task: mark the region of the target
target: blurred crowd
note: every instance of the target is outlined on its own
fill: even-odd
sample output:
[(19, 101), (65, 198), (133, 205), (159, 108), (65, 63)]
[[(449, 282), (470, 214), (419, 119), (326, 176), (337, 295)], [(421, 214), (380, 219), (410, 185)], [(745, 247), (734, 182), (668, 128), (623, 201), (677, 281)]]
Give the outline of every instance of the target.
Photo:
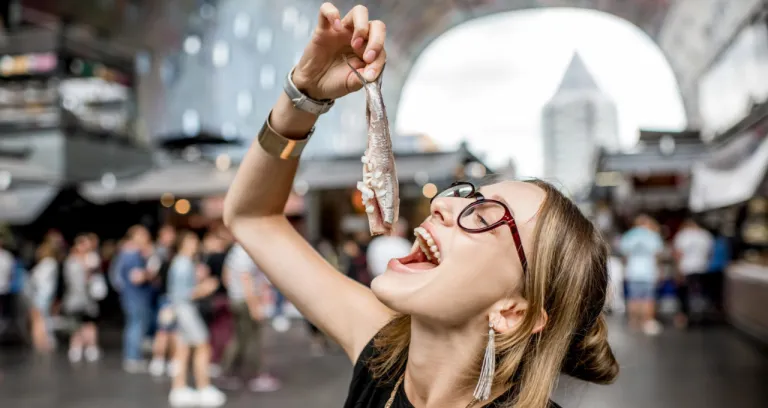
[[(227, 398), (220, 389), (231, 390), (246, 388), (254, 392), (270, 392), (280, 388), (281, 382), (266, 370), (263, 363), (262, 339), (265, 324), (270, 321), (277, 330), (288, 330), (292, 307), (270, 283), (245, 251), (222, 225), (202, 231), (180, 230), (170, 225), (160, 226), (154, 237), (146, 226), (136, 225), (128, 229), (123, 239), (102, 241), (96, 233), (77, 233), (69, 243), (57, 230), (50, 230), (32, 252), (0, 241), (0, 339), (12, 331), (21, 334), (39, 353), (49, 353), (57, 348), (57, 339), (65, 339), (68, 359), (74, 364), (96, 363), (102, 356), (98, 328), (122, 326), (122, 368), (129, 373), (173, 377), (169, 399), (172, 406), (221, 406)], [(341, 272), (367, 287), (376, 275), (383, 273), (389, 260), (410, 253), (411, 243), (405, 236), (408, 227), (401, 221), (392, 236), (371, 239), (367, 231), (348, 235), (338, 243), (322, 238), (313, 246)], [(311, 340), (311, 353), (317, 356), (325, 354), (333, 344), (315, 327), (307, 323)], [(187, 371), (193, 372), (194, 385), (188, 385)]]
[(728, 238), (703, 227), (693, 218), (686, 219), (674, 230), (667, 225), (662, 225), (650, 215), (640, 214), (635, 218), (632, 226), (624, 233), (614, 235), (611, 242), (612, 250), (609, 266), (612, 281), (611, 312), (625, 313), (630, 328), (651, 335), (658, 335), (664, 327), (657, 317), (663, 313), (656, 309), (665, 304), (673, 304), (666, 312), (671, 312), (673, 325), (681, 329), (693, 324), (702, 324), (721, 321), (724, 317), (723, 300), (723, 289), (724, 271), (731, 259), (731, 250)]

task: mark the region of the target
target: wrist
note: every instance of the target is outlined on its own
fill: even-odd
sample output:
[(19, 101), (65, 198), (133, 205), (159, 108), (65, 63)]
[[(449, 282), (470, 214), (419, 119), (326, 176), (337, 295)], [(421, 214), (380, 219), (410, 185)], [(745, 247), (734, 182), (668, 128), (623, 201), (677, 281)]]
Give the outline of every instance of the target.
[(291, 139), (300, 140), (305, 138), (312, 129), (317, 120), (318, 116), (295, 108), (289, 97), (283, 92), (282, 92), (268, 119), (270, 127), (276, 132), (285, 137)]
[(297, 65), (292, 72), (291, 79), (298, 90), (300, 91), (309, 97), (316, 100), (322, 100), (325, 98), (318, 96), (319, 92), (316, 87), (312, 86), (315, 81), (312, 78), (312, 76), (304, 74)]

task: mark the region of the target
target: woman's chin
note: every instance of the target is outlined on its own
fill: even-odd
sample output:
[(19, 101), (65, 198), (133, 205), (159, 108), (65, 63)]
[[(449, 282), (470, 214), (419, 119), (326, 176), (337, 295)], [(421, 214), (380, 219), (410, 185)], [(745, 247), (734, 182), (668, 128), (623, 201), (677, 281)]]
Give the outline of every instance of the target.
[(410, 313), (414, 302), (419, 296), (415, 296), (438, 275), (439, 271), (434, 265), (428, 264), (412, 264), (404, 265), (396, 260), (392, 260), (389, 264), (387, 270), (381, 275), (375, 278), (371, 284), (371, 288), (376, 297), (384, 304), (396, 312), (405, 313)]

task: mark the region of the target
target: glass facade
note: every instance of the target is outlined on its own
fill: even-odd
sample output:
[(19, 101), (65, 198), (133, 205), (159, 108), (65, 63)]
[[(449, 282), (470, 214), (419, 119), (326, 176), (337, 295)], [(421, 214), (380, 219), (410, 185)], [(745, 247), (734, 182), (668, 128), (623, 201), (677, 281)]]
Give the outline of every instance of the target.
[(713, 66), (702, 78), (699, 83), (699, 102), (703, 124), (702, 135), (706, 138), (710, 138), (729, 129), (748, 114), (754, 104), (765, 102), (768, 97), (768, 78), (765, 74), (768, 70), (768, 29), (763, 21), (745, 27)]
[[(252, 139), (280, 90), (284, 76), (298, 58), (314, 26), (320, 1), (300, 0), (180, 0), (157, 1), (142, 0), (20, 0), (26, 7), (68, 17), (136, 47), (152, 49), (138, 55), (136, 62), (141, 79), (138, 105), (142, 110), (143, 131), (155, 138), (192, 134), (203, 129), (232, 138)], [(447, 0), (416, 1), (408, 0), (375, 1), (369, 0), (338, 0), (334, 2), (344, 12), (357, 3), (367, 4), (371, 17), (387, 21), (389, 59), (384, 81), (384, 92), (391, 119), (395, 119), (400, 90), (415, 57), (435, 38), (456, 25), (473, 18), (499, 12), (540, 7), (581, 7), (599, 10), (628, 20), (659, 41), (684, 85), (690, 81), (690, 72), (699, 72), (706, 58), (694, 58), (695, 50), (702, 48), (718, 48), (710, 39), (730, 38), (734, 23), (759, 0), (746, 0), (723, 10), (724, 0), (677, 0), (673, 1), (641, 0), (613, 2), (598, 0), (529, 0), (525, 1), (469, 0), (459, 3)], [(335, 108), (321, 119), (315, 139), (308, 147), (307, 155), (323, 155), (335, 152), (348, 153), (363, 150), (365, 139), (363, 94), (358, 94), (340, 100)], [(689, 109), (696, 101), (685, 86), (683, 90)], [(684, 18), (692, 8), (701, 9), (692, 20)], [(709, 35), (703, 35), (698, 27), (709, 27)]]
[[(316, 3), (281, 0), (259, 0), (239, 1), (231, 0), (201, 5), (196, 16), (193, 12), (186, 27), (177, 34), (181, 36), (181, 47), (140, 54), (136, 63), (146, 69), (139, 70), (143, 99), (148, 102), (143, 112), (151, 132), (156, 138), (190, 136), (200, 131), (208, 131), (229, 138), (240, 138), (248, 141), (256, 135), (274, 102), (282, 91), (284, 77), (297, 62), (316, 22)], [(305, 151), (308, 156), (363, 151), (365, 143), (364, 96), (360, 93), (339, 101), (331, 111), (321, 117), (313, 141)]]

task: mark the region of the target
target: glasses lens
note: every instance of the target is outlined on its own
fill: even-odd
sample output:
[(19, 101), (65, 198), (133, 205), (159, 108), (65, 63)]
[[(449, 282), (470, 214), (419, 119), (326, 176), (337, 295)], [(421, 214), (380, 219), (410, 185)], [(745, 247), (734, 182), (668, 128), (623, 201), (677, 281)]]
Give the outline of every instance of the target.
[(462, 227), (469, 230), (480, 230), (488, 227), (498, 222), (504, 218), (506, 211), (505, 207), (499, 203), (486, 201), (477, 201), (469, 206), (461, 215), (459, 222)]
[(448, 188), (439, 193), (436, 197), (453, 197), (466, 198), (470, 196), (474, 190), (473, 186), (469, 184), (459, 184)]

